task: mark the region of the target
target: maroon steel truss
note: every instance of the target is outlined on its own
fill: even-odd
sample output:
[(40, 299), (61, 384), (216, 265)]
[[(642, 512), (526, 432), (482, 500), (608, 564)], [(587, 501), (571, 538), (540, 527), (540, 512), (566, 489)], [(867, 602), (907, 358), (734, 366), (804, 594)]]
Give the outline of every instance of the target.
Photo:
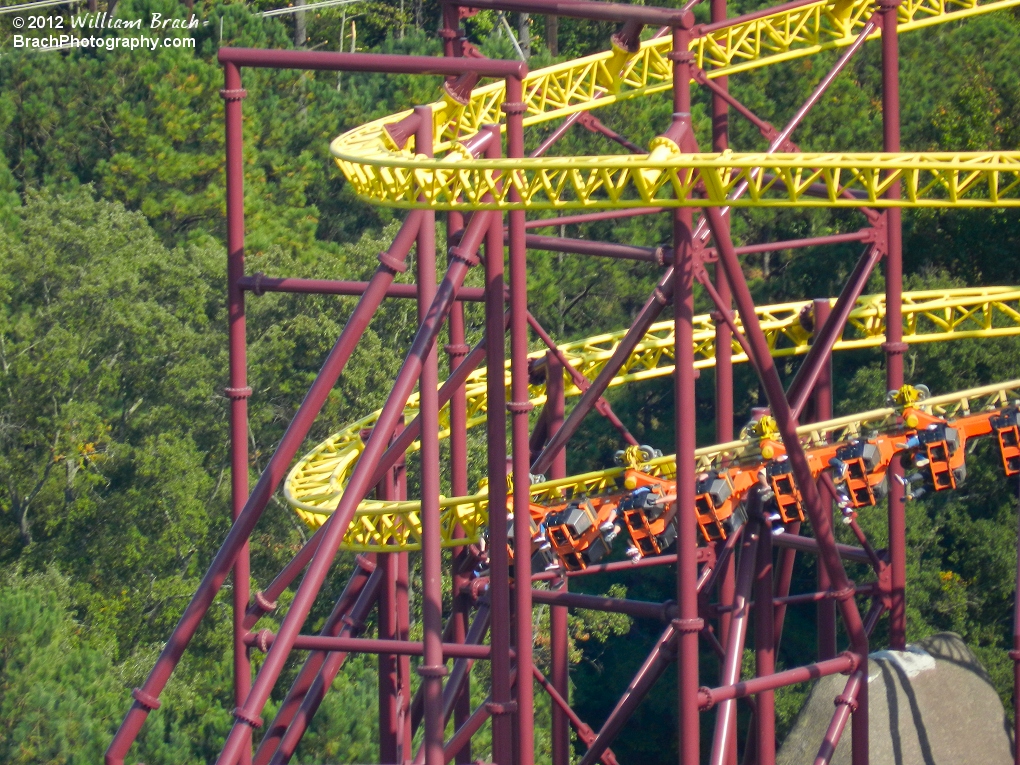
[[(899, 210), (866, 211), (867, 227), (856, 233), (735, 248), (730, 238), (728, 210), (705, 208), (696, 225), (690, 207), (673, 211), (673, 247), (653, 249), (527, 233), (546, 226), (665, 213), (657, 208), (584, 214), (527, 222), (525, 212), (449, 214), (446, 274), (437, 285), (435, 213), (411, 211), (368, 283), (281, 278), (245, 274), (242, 150), (242, 67), (444, 75), (455, 90), (487, 76), (506, 80), (506, 141), (494, 127), (484, 129), (470, 144), (479, 156), (524, 156), (522, 85), (526, 65), (464, 56), (459, 8), (447, 3), (443, 10), (444, 58), (225, 48), (218, 53), (225, 72), (228, 278), (233, 526), (146, 682), (132, 693), (134, 701), (106, 755), (107, 765), (120, 765), (228, 574), (233, 571), (235, 716), (218, 765), (287, 763), (349, 652), (378, 654), (380, 763), (472, 762), (471, 736), (491, 717), (493, 763), (534, 763), (534, 683), (552, 698), (552, 763), (569, 765), (574, 730), (586, 764), (617, 762), (609, 746), (657, 678), (675, 663), (678, 671), (678, 718), (675, 725), (682, 765), (699, 763), (701, 715), (715, 712), (710, 763), (734, 764), (738, 753), (736, 701), (753, 698), (753, 723), (742, 749), (759, 765), (775, 763), (775, 689), (838, 672), (849, 676), (816, 761), (826, 763), (851, 718), (854, 764), (868, 763), (866, 662), (870, 633), (884, 610), (890, 614), (892, 648), (904, 647), (904, 505), (897, 481), (889, 482), (889, 550), (876, 553), (855, 525), (861, 547), (835, 544), (829, 486), (814, 482), (794, 431), (800, 417), (831, 417), (830, 352), (874, 266), (886, 260), (888, 388), (902, 385), (901, 230)], [(511, 584), (507, 550), (507, 412), (514, 505), (527, 507), (529, 474), (566, 475), (566, 447), (583, 419), (595, 408), (634, 441), (602, 396), (627, 356), (667, 305), (673, 304), (676, 341), (675, 407), (677, 465), (694, 464), (694, 421), (693, 299), (696, 281), (716, 306), (716, 436), (720, 442), (733, 439), (732, 339), (746, 349), (784, 439), (814, 535), (800, 536), (798, 523), (774, 540), (768, 525), (753, 521), (713, 548), (696, 546), (693, 471), (678, 470), (679, 533), (676, 555), (595, 566), (579, 573), (535, 575), (549, 590)], [(336, 512), (264, 591), (249, 593), (248, 539), (375, 312), (386, 297), (417, 300), (418, 331)], [(358, 295), (360, 300), (257, 484), (248, 490), (245, 294), (269, 291)], [(527, 248), (646, 261), (662, 275), (615, 353), (594, 381), (574, 380), (585, 392), (568, 414), (563, 401), (564, 358), (528, 310)], [(879, 9), (787, 125), (777, 131), (729, 95), (725, 79), (708, 81), (688, 53), (694, 19), (688, 10), (570, 0), (476, 0), (472, 6), (609, 20), (625, 24), (616, 41), (630, 45), (645, 24), (674, 36), (673, 121), (666, 131), (686, 151), (698, 151), (690, 121), (692, 80), (712, 90), (713, 150), (727, 149), (730, 110), (751, 121), (769, 141), (769, 152), (789, 150), (795, 128), (876, 28), (882, 28), (884, 149), (899, 150), (897, 0), (880, 0)], [(837, 302), (815, 301), (815, 341), (788, 390), (783, 389), (739, 261), (743, 253), (857, 241), (865, 250)], [(407, 497), (403, 454), (421, 438), (423, 642), (409, 641), (408, 553), (360, 555), (355, 573), (317, 636), (301, 632), (358, 503), (372, 491), (389, 500)], [(591, 730), (568, 705), (567, 608), (601, 609), (664, 622), (663, 634), (600, 730)], [(453, 605), (444, 623), (439, 518), (438, 412), (451, 403), (450, 482), (456, 495), (468, 494), (465, 378), (484, 361), (488, 371), (489, 575), (478, 580), (467, 548), (452, 557)], [(652, 566), (676, 566), (676, 600), (657, 604), (570, 593), (572, 576)], [(814, 663), (776, 673), (775, 656), (789, 605), (817, 604), (818, 654)], [(529, 328), (547, 344), (548, 403), (531, 433), (527, 387)], [(305, 662), (278, 712), (259, 737), (264, 707), (291, 652), (306, 652)], [(533, 663), (532, 607), (549, 604), (551, 665), (546, 676)], [(790, 596), (791, 577), (797, 552), (818, 556), (818, 592)], [(485, 340), (473, 348), (466, 345), (462, 300), (485, 302)], [(254, 627), (298, 576), (302, 579), (277, 633)], [(432, 142), (430, 107), (418, 107), (402, 127), (427, 154)], [(472, 709), (469, 690), (471, 664), (490, 661), (491, 688), (484, 704)], [(574, 115), (536, 151), (541, 154), (576, 122), (634, 150), (638, 148), (595, 121)], [(846, 576), (843, 559), (874, 566), (877, 583), (857, 588)], [(721, 656), (715, 688), (698, 671), (699, 643)], [(404, 429), (401, 413), (416, 383), (421, 386), (420, 417)], [(413, 246), (417, 252), (416, 285), (393, 284)], [(741, 683), (740, 668), (745, 644), (754, 646), (758, 676)], [(445, 324), (450, 379), (439, 387), (439, 338)], [(510, 401), (503, 394), (505, 332), (510, 331)], [(531, 538), (527, 512), (513, 515), (515, 539)], [(725, 0), (710, 0), (713, 25), (728, 24)], [(468, 270), (483, 267), (484, 289), (462, 287)], [(849, 649), (836, 653), (836, 611), (849, 637)], [(378, 637), (360, 636), (371, 610), (377, 609)], [(417, 694), (412, 696), (410, 656), (419, 656)], [(257, 649), (266, 655), (253, 677), (249, 655)], [(871, 609), (862, 618), (855, 597), (870, 599)], [(444, 729), (452, 716), (456, 733), (444, 742)], [(737, 331), (733, 303), (745, 329)]]

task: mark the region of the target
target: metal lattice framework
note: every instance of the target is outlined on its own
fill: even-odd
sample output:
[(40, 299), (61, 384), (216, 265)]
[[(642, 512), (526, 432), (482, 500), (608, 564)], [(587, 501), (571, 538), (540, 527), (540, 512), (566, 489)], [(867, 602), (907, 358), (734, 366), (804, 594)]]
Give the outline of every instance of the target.
[[(906, 501), (925, 491), (952, 491), (964, 479), (971, 440), (994, 439), (1006, 476), (1020, 475), (1020, 379), (941, 396), (904, 383), (903, 356), (910, 344), (1020, 336), (1020, 287), (986, 287), (903, 293), (901, 208), (1020, 207), (1020, 151), (904, 153), (899, 143), (899, 34), (1019, 6), (1020, 0), (827, 0), (790, 3), (728, 19), (725, 0), (711, 0), (711, 23), (696, 24), (690, 10), (581, 0), (474, 0), (480, 8), (620, 23), (608, 51), (531, 72), (521, 63), (480, 58), (467, 45), (459, 19), (474, 12), (443, 0), (443, 58), (221, 48), (225, 88), (231, 457), (233, 526), (106, 752), (106, 765), (125, 765), (127, 753), (227, 578), (232, 573), (235, 719), (216, 765), (286, 765), (349, 653), (379, 656), (379, 762), (424, 765), (475, 762), (471, 738), (491, 719), (491, 761), (499, 765), (534, 765), (535, 688), (551, 697), (551, 765), (589, 764), (618, 765), (611, 746), (667, 667), (677, 666), (677, 714), (662, 735), (676, 735), (680, 765), (700, 765), (703, 716), (714, 718), (710, 765), (739, 760), (775, 765), (775, 689), (841, 672), (848, 677), (814, 763), (828, 765), (848, 725), (853, 765), (869, 763), (867, 658), (877, 621), (888, 612), (890, 648), (906, 648)], [(444, 76), (444, 99), (368, 123), (333, 140), (331, 154), (356, 194), (369, 203), (410, 210), (368, 283), (245, 275), (242, 69), (248, 67)], [(245, 299), (269, 291), (360, 296), (341, 333), (254, 488), (249, 486)], [(557, 343), (528, 311), (527, 248), (645, 262), (660, 278), (629, 328), (571, 343)], [(661, 621), (663, 631), (598, 732), (587, 725), (570, 703), (567, 608), (590, 608)], [(300, 459), (299, 450), (384, 298), (417, 300), (417, 332), (381, 409), (344, 427)], [(857, 52), (872, 38), (881, 44), (883, 153), (804, 153), (791, 142), (799, 124)], [(851, 243), (864, 249), (838, 297), (756, 307), (739, 255)], [(841, 52), (785, 127), (778, 131), (729, 94), (723, 78), (825, 52)], [(868, 219), (861, 231), (735, 247), (727, 208), (856, 208)], [(264, 588), (252, 594), (247, 544), (279, 486), (314, 534)], [(637, 441), (603, 395), (612, 387), (672, 377), (675, 444), (669, 456)], [(835, 351), (871, 348), (885, 354), (886, 407), (833, 419), (830, 358)], [(569, 592), (572, 577), (669, 565), (676, 571), (676, 598), (653, 603)], [(616, 102), (671, 92), (673, 121), (643, 150), (589, 114)], [(639, 215), (670, 215), (673, 246), (653, 248), (565, 238), (563, 226)], [(607, 419), (622, 439), (614, 467), (568, 476), (566, 454), (582, 420), (594, 410)], [(787, 607), (817, 607), (817, 654), (811, 662), (779, 672), (775, 662)], [(632, 153), (595, 157), (546, 157), (543, 153), (576, 124), (614, 140)], [(750, 363), (768, 403), (734, 439), (734, 363)], [(354, 574), (316, 634), (308, 634), (311, 615), (341, 550), (357, 552)], [(714, 367), (716, 446), (696, 448), (695, 373)], [(690, 116), (692, 82), (711, 90), (714, 128), (710, 152), (698, 148)], [(751, 122), (770, 144), (766, 152), (741, 153), (730, 148), (725, 119), (733, 111)], [(468, 486), (469, 428), (485, 426), (486, 481), (478, 494)], [(548, 678), (535, 663), (534, 604), (550, 605)], [(876, 551), (855, 518), (887, 503), (888, 546)], [(264, 734), (262, 716), (294, 652), (308, 653)], [(796, 555), (817, 555), (818, 591), (791, 595)], [(411, 640), (410, 555), (420, 556), (421, 642)], [(484, 337), (473, 349), (466, 343), (463, 300), (485, 303)], [(436, 211), (446, 211), (448, 266), (438, 281)], [(487, 660), (487, 699), (472, 709), (471, 667)], [(525, 129), (560, 120), (531, 158), (524, 151)], [(861, 297), (871, 273), (884, 260), (885, 294)], [(774, 359), (802, 357), (788, 387), (781, 382)], [(1020, 697), (1020, 598), (1011, 656)], [(256, 627), (295, 585), (275, 629)], [(720, 658), (708, 678), (698, 652), (701, 640)], [(858, 545), (837, 544), (833, 517), (848, 525)], [(857, 585), (847, 578), (844, 559), (869, 567)], [(736, 700), (754, 696), (752, 721), (737, 718)], [(444, 331), (450, 376), (440, 380), (438, 349)], [(415, 284), (396, 284), (414, 248)], [(629, 538), (628, 560), (611, 560), (616, 537)], [(715, 310), (694, 315), (695, 283)], [(470, 269), (485, 270), (484, 289), (464, 287)], [(754, 677), (741, 676), (746, 648), (754, 644)], [(582, 213), (527, 221), (527, 214), (573, 209)], [(421, 498), (408, 497), (408, 470), (414, 472)], [(378, 638), (362, 635), (374, 609)], [(527, 233), (559, 225), (559, 238)], [(266, 653), (253, 673), (252, 651)], [(529, 353), (535, 334), (546, 348)], [(455, 497), (439, 493), (445, 477)], [(642, 42), (643, 28), (661, 30)]]
[[(1020, 289), (1003, 287), (910, 292), (903, 295), (904, 340), (910, 344), (1020, 335)], [(361, 435), (377, 423), (379, 410), (339, 430), (298, 462), (287, 477), (283, 494), (301, 518), (313, 528), (319, 527), (337, 505), (365, 444)], [(343, 544), (343, 549), (363, 552), (417, 550), (421, 547), (420, 501), (386, 502), (362, 500)], [(673, 321), (654, 324), (610, 381), (610, 388), (673, 374)], [(813, 334), (802, 326), (801, 318), (810, 300), (757, 308), (757, 314), (776, 358), (806, 354)], [(475, 544), (487, 521), (487, 493), (442, 499), (444, 548)], [(848, 329), (833, 350), (849, 350), (879, 346), (885, 339), (884, 295), (862, 296), (848, 319)], [(618, 331), (559, 346), (568, 362), (589, 380), (596, 379), (626, 333)], [(598, 493), (599, 487), (613, 484), (622, 470), (612, 469), (560, 481), (532, 485), (533, 498), (537, 501), (568, 484), (574, 494)], [(486, 370), (480, 369), (470, 375), (465, 384), (468, 428), (485, 425), (487, 393)], [(715, 366), (715, 323), (708, 314), (695, 317), (694, 351), (698, 370)], [(741, 442), (699, 450), (699, 469), (707, 469), (712, 461), (746, 445)], [(529, 387), (530, 403), (537, 407), (547, 402), (545, 382)], [(412, 395), (404, 411), (404, 422), (411, 422), (419, 413), (417, 395)], [(449, 404), (440, 411), (441, 439), (450, 437)], [(657, 468), (663, 465), (673, 475), (672, 457), (647, 463)], [(734, 344), (732, 363), (748, 361), (738, 344)], [(570, 382), (564, 388), (566, 398), (579, 396), (582, 390)], [(545, 357), (543, 351), (528, 356), (536, 361)], [(509, 385), (509, 363), (504, 384)]]

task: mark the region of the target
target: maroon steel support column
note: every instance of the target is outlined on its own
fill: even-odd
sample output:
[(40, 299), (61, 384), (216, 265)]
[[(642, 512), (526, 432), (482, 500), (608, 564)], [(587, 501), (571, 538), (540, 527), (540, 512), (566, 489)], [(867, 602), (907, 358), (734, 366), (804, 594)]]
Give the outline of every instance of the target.
[[(757, 553), (757, 566), (755, 590), (755, 633), (756, 677), (765, 677), (775, 674), (775, 631), (772, 586), (773, 568), (771, 530), (763, 523)], [(767, 690), (757, 694), (754, 719), (756, 725), (757, 765), (775, 765), (775, 695), (773, 690)]]
[[(744, 528), (737, 574), (730, 632), (725, 638), (726, 654), (721, 672), (720, 685), (724, 687), (732, 685), (739, 681), (748, 620), (750, 595), (753, 582), (760, 532), (756, 521)], [(710, 764), (721, 765), (736, 759), (736, 752), (730, 752), (729, 747), (735, 746), (736, 712), (736, 702), (731, 700), (718, 705)]]
[[(692, 468), (695, 463), (696, 435), (693, 414), (696, 410), (693, 340), (694, 303), (693, 299), (694, 259), (692, 232), (692, 209), (679, 207), (674, 214), (673, 244), (674, 250), (674, 280), (675, 364), (674, 383), (676, 442), (678, 531), (676, 540), (678, 617), (674, 624), (678, 633), (678, 652), (679, 761), (681, 765), (698, 765), (700, 758), (700, 715), (697, 696), (699, 681), (698, 654), (699, 645), (698, 634), (704, 623), (698, 615), (697, 578), (697, 544), (695, 518), (696, 477)], [(674, 125), (681, 121), (690, 130), (690, 84), (693, 55), (689, 49), (694, 14), (687, 13), (673, 34), (674, 104)]]
[[(444, 721), (442, 711), (443, 678), (448, 672), (443, 656), (442, 572), (440, 496), (438, 373), (438, 352), (434, 343), (422, 363), (419, 386), (421, 427), (421, 449), (422, 597), (424, 658), (417, 671), (422, 678), (424, 693), (424, 734), (423, 743), (426, 765), (443, 765)], [(436, 289), (435, 213), (427, 209), (423, 217), (417, 240), (418, 320), (422, 325), (426, 322)], [(414, 114), (419, 117), (419, 125), (415, 135), (415, 150), (418, 155), (432, 156), (432, 112), (430, 107), (415, 107)]]
[[(715, 323), (715, 437), (717, 443), (724, 443), (733, 439), (733, 398), (732, 332), (728, 323), (720, 317)], [(719, 95), (713, 92), (712, 99), (713, 124), (712, 129), (712, 148), (716, 153), (729, 149), (728, 132), (729, 103)], [(722, 563), (722, 571), (718, 577), (717, 599), (720, 604), (729, 605), (733, 603), (735, 580), (735, 557), (729, 554)], [(723, 304), (717, 310), (730, 310), (731, 300), (731, 290), (723, 268), (717, 263), (714, 268), (714, 278), (716, 290)], [(710, 9), (712, 23), (724, 22), (727, 16), (727, 0), (711, 0)], [(732, 616), (730, 611), (725, 611), (720, 616), (718, 624), (719, 636), (725, 649), (729, 635)], [(735, 726), (732, 730), (733, 741), (728, 744), (730, 757), (727, 762), (735, 765), (737, 753)], [(728, 90), (728, 78), (722, 77), (715, 80), (721, 90)], [(717, 554), (722, 550), (723, 541), (717, 544)]]
[[(372, 576), (378, 568), (372, 556), (366, 557), (359, 556), (358, 565), (320, 632), (320, 636), (333, 637), (340, 635), (354, 636), (354, 625), (363, 621), (380, 584), (384, 572)], [(328, 656), (325, 652), (312, 652), (306, 659), (302, 668), (259, 745), (254, 758), (255, 765), (268, 765), (296, 716), (301, 708)], [(361, 598), (366, 587), (370, 587), (368, 599)]]
[[(264, 742), (260, 749), (260, 754), (272, 755), (268, 765), (288, 765), (318, 708), (349, 654), (341, 651), (318, 652), (318, 661), (321, 665), (310, 684), (301, 696), (299, 708), (280, 739), (275, 752), (270, 751), (270, 742)], [(360, 631), (367, 616), (377, 598), (377, 589), (382, 577), (381, 571), (373, 571), (346, 618), (336, 620), (333, 624), (333, 631), (340, 625), (341, 641), (344, 633), (352, 635)], [(316, 660), (314, 652), (306, 664), (310, 670)], [(287, 700), (297, 701), (297, 696)], [(330, 640), (327, 635), (323, 640)]]
[[(901, 213), (897, 207), (885, 211), (887, 232), (886, 279), (886, 342), (882, 345), (886, 353), (887, 375), (887, 390), (898, 390), (903, 384), (903, 354), (907, 347), (902, 338), (902, 236)], [(895, 460), (890, 469), (888, 502), (891, 575), (890, 648), (903, 651), (906, 643), (905, 581), (905, 522), (904, 489), (895, 476), (902, 476), (902, 468)], [(899, 58), (897, 28), (897, 10), (901, 0), (880, 0), (882, 28), (883, 124), (884, 152), (900, 152)], [(899, 182), (891, 185), (886, 196), (893, 199), (901, 197)]]
[[(551, 656), (550, 681), (553, 688), (564, 700), (569, 700), (569, 670), (568, 611), (566, 607), (551, 606), (550, 611), (550, 652)], [(546, 356), (546, 388), (549, 432), (555, 432), (562, 424), (564, 416), (564, 369), (555, 353), (549, 352)], [(570, 765), (570, 722), (566, 713), (555, 703), (552, 707), (551, 739), (553, 765)], [(566, 477), (566, 450), (560, 450), (554, 456), (546, 477), (552, 479)], [(568, 592), (568, 579), (564, 576), (559, 586), (555, 588), (555, 592)]]
[[(398, 763), (398, 695), (399, 689), (397, 657), (383, 654), (378, 658), (380, 763)], [(378, 639), (398, 639), (396, 615), (397, 611), (396, 597), (397, 557), (393, 552), (377, 555), (378, 566), (382, 572), (378, 604)], [(380, 498), (391, 499), (391, 491), (385, 491)], [(392, 485), (391, 475), (387, 475), (384, 483)]]
[[(492, 216), (485, 240), (485, 278), (486, 300), (485, 309), (487, 384), (487, 457), (490, 549), (491, 659), (492, 688), (488, 711), (492, 716), (492, 761), (498, 765), (512, 765), (513, 742), (510, 716), (514, 709), (511, 695), (509, 562), (507, 549), (506, 418), (504, 381), (505, 371), (505, 343), (495, 340), (504, 338), (504, 276), (503, 227), (500, 217)], [(494, 136), (486, 148), (486, 157), (492, 159), (501, 157), (498, 126), (486, 126)]]
[[(835, 602), (829, 598), (818, 602), (816, 615), (817, 633), (818, 661), (836, 657), (836, 615)], [(812, 421), (823, 421), (832, 418), (832, 389), (831, 356), (826, 361), (813, 390), (812, 411)], [(820, 329), (830, 314), (831, 306), (827, 299), (814, 300), (814, 319), (816, 332)], [(824, 565), (817, 565), (817, 585), (820, 592), (828, 591), (831, 587), (831, 582)], [(824, 504), (831, 508), (831, 500)]]
[[(244, 276), (244, 181), (242, 151), (242, 100), (247, 93), (241, 88), (240, 68), (229, 63), (225, 68), (225, 87), (221, 94), (225, 101), (227, 203), (227, 267), (229, 362), (229, 386), (225, 392), (230, 400), (231, 497), (232, 516), (235, 522), (243, 510), (249, 494), (248, 471), (248, 434), (247, 401), (252, 392), (246, 381), (246, 330), (244, 292), (239, 283)], [(251, 666), (247, 648), (243, 641), (245, 632), (244, 621), (250, 594), (249, 546), (246, 540), (239, 548), (233, 568), (234, 697), (236, 706), (241, 707), (251, 687)], [(252, 738), (250, 732), (238, 762), (242, 765), (251, 763)]]
[[(452, 496), (464, 496), (468, 495), (467, 434), (467, 408), (465, 387), (462, 383), (454, 389), (449, 404), (450, 428), (450, 469)], [(454, 375), (471, 349), (465, 342), (464, 310), (462, 302), (458, 302), (452, 307), (448, 324), (449, 344), (445, 347), (449, 358), (450, 376)], [(463, 643), (467, 637), (470, 604), (464, 596), (454, 597), (453, 610), (454, 629), (452, 638), (454, 642)], [(454, 712), (455, 729), (460, 727), (471, 714), (470, 699), (470, 676), (465, 676), (456, 700)], [(466, 548), (456, 548), (452, 556), (453, 564), (454, 592), (460, 592), (460, 586), (469, 582), (469, 576), (464, 573), (469, 553)], [(463, 230), (463, 214), (452, 210), (447, 217), (448, 237)], [(472, 757), (469, 744), (455, 758), (458, 764), (469, 763)], [(456, 537), (463, 537), (463, 529), (458, 528), (455, 532)]]
[[(528, 363), (527, 270), (524, 210), (511, 210), (508, 215), (511, 319), (510, 328), (511, 372), (511, 399), (507, 404), (511, 417), (513, 476), (514, 536), (522, 555), (520, 568), (525, 570), (531, 535), (529, 505), (530, 470), (529, 425)], [(533, 703), (533, 629), (531, 587), (516, 587), (515, 592), (515, 627), (518, 677), (517, 690), (518, 765), (532, 765), (534, 758)], [(524, 158), (523, 119), (525, 108), (520, 79), (507, 78), (507, 99), (502, 108), (506, 114), (507, 132), (507, 157)], [(511, 203), (520, 203), (520, 195), (516, 187), (512, 187), (509, 193)]]

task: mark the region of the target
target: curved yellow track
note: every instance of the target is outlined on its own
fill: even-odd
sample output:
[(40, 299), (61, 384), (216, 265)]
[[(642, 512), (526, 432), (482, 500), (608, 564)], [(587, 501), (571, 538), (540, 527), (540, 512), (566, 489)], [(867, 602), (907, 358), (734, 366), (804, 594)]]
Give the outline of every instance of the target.
[[(937, 342), (955, 339), (1020, 335), (1020, 287), (987, 287), (904, 293), (903, 300), (904, 340), (909, 343)], [(378, 411), (348, 425), (303, 457), (289, 473), (283, 491), (298, 514), (313, 527), (319, 526), (336, 507), (364, 446), (358, 433), (374, 425)], [(343, 544), (344, 549), (365, 551), (410, 550), (420, 549), (420, 503), (366, 500), (360, 505)], [(673, 321), (653, 325), (609, 385), (613, 387), (673, 373)], [(775, 357), (801, 355), (809, 350), (811, 335), (800, 323), (799, 316), (810, 300), (757, 308), (757, 313)], [(487, 519), (486, 495), (441, 499), (443, 546), (466, 545), (476, 540)], [(878, 347), (885, 339), (885, 296), (867, 296), (860, 299), (835, 350)], [(590, 380), (596, 378), (624, 335), (623, 330), (559, 346), (570, 363)], [(531, 492), (536, 501), (558, 499), (562, 488), (569, 487), (592, 494), (615, 483), (619, 468), (534, 485)], [(709, 315), (695, 317), (694, 349), (697, 369), (715, 365), (714, 324)], [(484, 424), (486, 407), (486, 370), (478, 369), (467, 380), (468, 427)], [(706, 463), (725, 455), (733, 457), (753, 449), (753, 442), (740, 441), (699, 450), (699, 460)], [(835, 420), (825, 430), (852, 428), (879, 417), (871, 413)], [(659, 474), (671, 475), (676, 469), (671, 456), (655, 460), (648, 466)], [(537, 406), (545, 402), (545, 384), (530, 387), (530, 401)], [(447, 406), (440, 412), (441, 437), (448, 437), (449, 411)], [(417, 415), (417, 393), (405, 409), (405, 422)], [(566, 377), (566, 396), (580, 396), (580, 390)], [(734, 345), (734, 362), (747, 361), (739, 347)], [(453, 539), (457, 524), (465, 530), (465, 538)], [(820, 426), (810, 426), (803, 433), (818, 431)], [(533, 359), (544, 356), (544, 350), (532, 354)], [(504, 383), (509, 386), (509, 362)]]
[[(682, 154), (669, 140), (655, 139), (650, 154), (493, 160), (473, 160), (458, 142), (474, 135), (483, 124), (501, 124), (506, 85), (501, 82), (474, 90), (466, 107), (447, 99), (433, 104), (435, 160), (413, 154), (413, 141), (398, 151), (382, 128), (408, 115), (410, 111), (376, 120), (337, 137), (330, 147), (336, 162), (359, 196), (374, 204), (411, 208), (530, 209), (617, 208), (650, 206), (859, 207), (863, 201), (845, 197), (845, 191), (856, 192), (871, 206), (1020, 206), (1020, 152), (767, 154)], [(878, 6), (867, 0), (823, 0), (791, 10), (780, 11), (696, 37), (691, 47), (709, 77), (725, 76), (850, 45)], [(525, 125), (531, 125), (671, 88), (670, 37), (646, 41), (634, 55), (615, 49), (532, 72), (524, 80)], [(1019, 5), (1020, 0), (907, 0), (898, 8), (900, 33)], [(882, 196), (891, 183), (903, 183), (902, 199), (887, 199)], [(809, 186), (824, 184), (826, 197), (804, 196)], [(738, 201), (727, 197), (742, 181), (750, 186)], [(510, 203), (511, 186), (519, 192), (521, 203)], [(493, 201), (481, 202), (486, 193)]]

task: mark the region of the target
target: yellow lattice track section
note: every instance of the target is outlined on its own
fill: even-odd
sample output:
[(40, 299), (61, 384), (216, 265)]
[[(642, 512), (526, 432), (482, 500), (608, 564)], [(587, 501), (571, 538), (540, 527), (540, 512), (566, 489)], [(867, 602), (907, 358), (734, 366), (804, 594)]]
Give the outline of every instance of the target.
[[(986, 287), (904, 293), (903, 299), (904, 341), (914, 343), (1020, 335), (1020, 287)], [(378, 411), (348, 425), (303, 457), (291, 471), (284, 486), (285, 496), (298, 514), (313, 527), (319, 526), (336, 507), (364, 446), (358, 433), (376, 423)], [(361, 503), (344, 540), (344, 549), (365, 551), (408, 550), (421, 549), (419, 502), (384, 502), (368, 500)], [(674, 369), (673, 321), (654, 324), (610, 383), (611, 387), (669, 375)], [(802, 355), (810, 348), (811, 333), (800, 324), (801, 311), (811, 306), (810, 300), (756, 308), (757, 314), (775, 357)], [(483, 495), (441, 499), (443, 546), (463, 545), (476, 541), (487, 520), (487, 497)], [(860, 298), (835, 349), (846, 350), (879, 346), (885, 340), (885, 296), (868, 296)], [(602, 370), (626, 332), (620, 331), (559, 346), (570, 364), (591, 381)], [(532, 496), (538, 501), (558, 498), (563, 487), (592, 494), (613, 487), (621, 471), (613, 469), (532, 486)], [(694, 348), (697, 368), (708, 368), (715, 364), (715, 326), (709, 315), (695, 317)], [(486, 371), (478, 369), (466, 380), (468, 427), (484, 424), (486, 411)], [(755, 446), (742, 441), (699, 450), (699, 460), (706, 463), (725, 455), (735, 459)], [(813, 426), (803, 433), (854, 427), (862, 415)], [(671, 457), (650, 462), (650, 468), (664, 475), (676, 471)], [(530, 401), (539, 407), (546, 401), (545, 384), (530, 387)], [(449, 437), (449, 408), (440, 411), (441, 437)], [(418, 414), (416, 393), (405, 408), (405, 423)], [(566, 377), (565, 396), (578, 396), (582, 392)], [(732, 355), (735, 363), (747, 360), (737, 344)], [(454, 540), (454, 531), (459, 523), (467, 536)], [(865, 417), (869, 422), (880, 416), (869, 413)], [(508, 364), (504, 384), (510, 385)], [(541, 350), (533, 358), (545, 356)]]
[[(339, 136), (330, 147), (336, 162), (359, 196), (374, 204), (400, 207), (525, 209), (620, 208), (646, 206), (860, 207), (919, 206), (1020, 206), (1020, 152), (880, 154), (681, 154), (663, 143), (650, 154), (502, 160), (473, 160), (457, 142), (475, 134), (483, 124), (501, 124), (506, 84), (498, 83), (474, 90), (466, 107), (448, 99), (433, 104), (435, 160), (414, 155), (412, 141), (404, 151), (395, 150), (382, 128), (408, 115), (408, 111), (369, 123)], [(772, 14), (697, 36), (691, 47), (710, 78), (729, 75), (850, 45), (878, 6), (866, 0), (825, 0)], [(665, 90), (672, 86), (669, 36), (644, 42), (634, 55), (616, 49), (534, 71), (524, 80), (525, 126)], [(908, 0), (899, 7), (899, 33), (1016, 6), (1020, 0)], [(883, 199), (883, 194), (893, 183), (903, 183), (903, 199)], [(727, 198), (731, 191), (745, 181), (749, 191), (736, 201)], [(826, 196), (805, 196), (812, 184), (823, 184)], [(509, 191), (516, 187), (522, 201), (511, 205)], [(486, 193), (493, 195), (490, 204), (479, 201)], [(846, 198), (845, 192), (857, 193), (859, 199)]]

